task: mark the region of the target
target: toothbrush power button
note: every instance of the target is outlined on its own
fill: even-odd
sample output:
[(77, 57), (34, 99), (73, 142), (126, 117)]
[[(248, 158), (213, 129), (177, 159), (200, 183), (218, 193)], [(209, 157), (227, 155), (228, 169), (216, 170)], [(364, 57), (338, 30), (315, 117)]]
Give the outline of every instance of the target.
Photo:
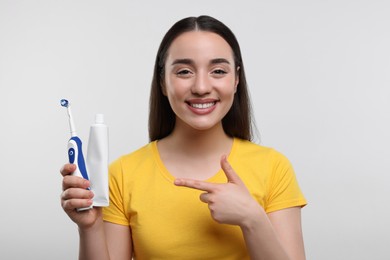
[(72, 164), (74, 163), (75, 159), (75, 152), (74, 148), (70, 148), (68, 151), (69, 162)]

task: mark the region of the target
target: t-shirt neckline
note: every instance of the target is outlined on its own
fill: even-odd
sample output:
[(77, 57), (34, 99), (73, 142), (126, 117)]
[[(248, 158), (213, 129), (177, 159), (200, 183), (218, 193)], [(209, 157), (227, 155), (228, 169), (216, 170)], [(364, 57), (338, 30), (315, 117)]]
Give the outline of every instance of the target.
[[(165, 166), (160, 156), (157, 145), (158, 140), (156, 140), (151, 143), (151, 147), (154, 158), (155, 161), (163, 177), (168, 180), (168, 181), (173, 183), (176, 178), (171, 174)], [(221, 178), (221, 176), (226, 178), (224, 173), (222, 169), (218, 169), (220, 170), (217, 172), (209, 178), (201, 181), (210, 182), (220, 182)], [(230, 162), (234, 160), (234, 155), (239, 143), (237, 138), (233, 138), (233, 143), (230, 151), (228, 155), (227, 156), (228, 161)]]

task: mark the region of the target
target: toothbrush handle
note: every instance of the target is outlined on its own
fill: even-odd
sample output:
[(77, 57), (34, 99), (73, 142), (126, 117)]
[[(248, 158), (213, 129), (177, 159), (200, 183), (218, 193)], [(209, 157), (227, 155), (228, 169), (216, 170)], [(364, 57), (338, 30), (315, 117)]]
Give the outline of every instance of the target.
[[(74, 164), (77, 166), (76, 170), (74, 171), (72, 175), (76, 176), (89, 180), (85, 162), (82, 150), (82, 143), (80, 139), (76, 136), (70, 139), (68, 143), (68, 153), (69, 163)], [(93, 207), (91, 205), (90, 207), (82, 208), (77, 209), (78, 211), (87, 210)], [(89, 189), (91, 188), (86, 188)]]
[(76, 164), (77, 168), (73, 175), (81, 177), (85, 179), (89, 180), (86, 168), (86, 166), (82, 150), (82, 143), (80, 139), (76, 136), (71, 138), (68, 143), (68, 152), (69, 162), (72, 164)]

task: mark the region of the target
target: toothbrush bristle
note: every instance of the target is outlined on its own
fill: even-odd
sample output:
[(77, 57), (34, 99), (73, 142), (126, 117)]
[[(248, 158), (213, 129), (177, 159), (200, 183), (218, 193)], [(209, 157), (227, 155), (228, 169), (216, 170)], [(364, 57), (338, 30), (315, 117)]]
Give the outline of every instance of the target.
[(61, 99), (60, 104), (61, 102), (61, 106), (66, 107), (68, 107), (69, 103), (68, 100), (64, 99)]

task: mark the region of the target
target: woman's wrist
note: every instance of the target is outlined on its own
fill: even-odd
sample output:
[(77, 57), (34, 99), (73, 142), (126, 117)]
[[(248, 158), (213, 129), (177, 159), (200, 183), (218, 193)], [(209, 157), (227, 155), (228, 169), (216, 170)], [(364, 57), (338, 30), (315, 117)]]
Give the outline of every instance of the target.
[(263, 208), (256, 202), (254, 204), (249, 207), (248, 206), (248, 211), (247, 211), (243, 220), (239, 226), (244, 231), (249, 231), (253, 230), (261, 225), (261, 223), (267, 220), (267, 216)]
[(103, 221), (101, 218), (98, 218), (93, 224), (86, 226), (78, 226), (78, 228), (80, 235), (85, 234), (91, 233), (95, 233), (98, 232), (104, 228)]
[(97, 215), (92, 223), (84, 224), (80, 224), (79, 223), (78, 228), (80, 235), (84, 234), (93, 233), (99, 232), (100, 230), (104, 229), (104, 223), (102, 217), (101, 210), (99, 209), (95, 209), (95, 208), (91, 210), (95, 210), (97, 211), (96, 213)]
[(86, 227), (79, 227), (80, 244), (79, 259), (82, 260), (88, 259), (105, 260), (110, 259), (106, 240), (104, 223), (102, 218), (97, 218), (95, 222), (91, 225)]

